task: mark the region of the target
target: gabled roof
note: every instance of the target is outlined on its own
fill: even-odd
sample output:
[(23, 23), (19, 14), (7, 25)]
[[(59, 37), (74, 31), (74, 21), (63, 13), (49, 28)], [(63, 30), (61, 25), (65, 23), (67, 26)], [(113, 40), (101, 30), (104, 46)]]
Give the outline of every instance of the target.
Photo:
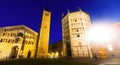
[(0, 27), (0, 30), (10, 30), (19, 29), (23, 29), (28, 32), (32, 32), (30, 33), (37, 35), (39, 34), (30, 28), (24, 25), (14, 25), (16, 26), (12, 26)]
[[(72, 12), (68, 11), (68, 13), (66, 15), (62, 16), (62, 20), (63, 19), (70, 14), (79, 13), (83, 13), (89, 16), (89, 14), (81, 10)], [(62, 14), (63, 14), (63, 13), (62, 12)]]

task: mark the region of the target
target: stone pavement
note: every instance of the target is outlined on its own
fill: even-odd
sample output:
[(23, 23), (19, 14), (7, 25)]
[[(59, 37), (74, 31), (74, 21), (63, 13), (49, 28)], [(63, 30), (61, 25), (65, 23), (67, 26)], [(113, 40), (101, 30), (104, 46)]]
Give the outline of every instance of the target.
[(100, 60), (98, 64), (99, 65), (120, 65), (120, 58), (110, 58), (108, 59)]
[(74, 60), (78, 61), (79, 62), (83, 62), (92, 63), (98, 65), (120, 65), (120, 58), (111, 58), (103, 59), (99, 59), (87, 58), (75, 58)]

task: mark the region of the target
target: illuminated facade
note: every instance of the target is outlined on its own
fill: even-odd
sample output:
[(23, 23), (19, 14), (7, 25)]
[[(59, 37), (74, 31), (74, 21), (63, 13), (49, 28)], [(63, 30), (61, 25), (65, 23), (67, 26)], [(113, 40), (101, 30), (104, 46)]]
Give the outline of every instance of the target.
[(48, 54), (48, 50), (49, 40), (50, 26), (50, 24), (51, 12), (50, 12), (46, 10), (45, 11), (44, 9), (43, 14), (41, 25), (40, 33), (38, 45), (37, 56), (39, 58), (47, 58)]
[(26, 26), (22, 25), (17, 25), (19, 26), (13, 26), (1, 27), (0, 30), (0, 59), (11, 58), (21, 58), (19, 57), (26, 58), (34, 58), (36, 49), (36, 44), (38, 33), (37, 33), (31, 29)]
[(63, 16), (62, 21), (62, 29), (63, 43), (63, 48), (64, 56), (77, 57), (92, 57), (92, 55), (90, 46), (90, 42), (91, 41), (87, 40), (86, 36), (86, 32), (91, 25), (90, 18), (90, 16), (86, 13), (80, 10), (80, 11), (73, 12), (69, 12), (69, 10), (66, 16)]

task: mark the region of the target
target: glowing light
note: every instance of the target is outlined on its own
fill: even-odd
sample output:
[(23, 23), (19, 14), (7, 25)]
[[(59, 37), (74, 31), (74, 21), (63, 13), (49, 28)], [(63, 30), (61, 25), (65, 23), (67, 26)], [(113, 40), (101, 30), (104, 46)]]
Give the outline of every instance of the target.
[(48, 53), (48, 58), (52, 58), (50, 59), (54, 58), (54, 53), (52, 52), (50, 53)]
[(113, 51), (112, 45), (110, 43), (108, 46), (108, 50), (111, 51)]
[(54, 58), (59, 58), (59, 53), (57, 52), (55, 52), (55, 54)]
[(92, 41), (102, 43), (106, 42), (104, 43), (108, 42), (113, 39), (115, 33), (114, 32), (112, 28), (112, 27), (105, 25), (96, 25), (92, 27), (88, 32), (88, 38)]
[(59, 53), (57, 52), (50, 52), (52, 53), (48, 53), (48, 58), (52, 58), (50, 59), (55, 58), (59, 58)]

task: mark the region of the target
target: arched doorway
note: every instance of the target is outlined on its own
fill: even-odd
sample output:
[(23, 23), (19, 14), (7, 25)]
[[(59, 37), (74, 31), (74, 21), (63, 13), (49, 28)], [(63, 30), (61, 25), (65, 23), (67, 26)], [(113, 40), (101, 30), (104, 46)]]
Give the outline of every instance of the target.
[(17, 58), (19, 48), (17, 47), (19, 46), (14, 46), (11, 48), (11, 52), (9, 58)]
[(28, 57), (29, 59), (31, 55), (31, 51), (28, 51), (27, 59)]

